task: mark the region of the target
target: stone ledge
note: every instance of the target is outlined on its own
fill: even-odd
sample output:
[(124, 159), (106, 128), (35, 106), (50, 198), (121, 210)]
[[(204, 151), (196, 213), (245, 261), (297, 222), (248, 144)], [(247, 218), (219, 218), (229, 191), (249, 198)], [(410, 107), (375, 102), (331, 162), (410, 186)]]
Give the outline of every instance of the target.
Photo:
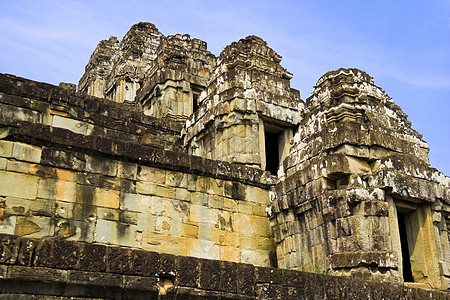
[(382, 268), (398, 268), (398, 260), (393, 253), (385, 251), (361, 251), (357, 252), (341, 253), (334, 254), (330, 256), (330, 263), (331, 267), (335, 269), (342, 268), (347, 268), (359, 266), (376, 266)]
[[(48, 109), (58, 108), (60, 110), (68, 111), (69, 106), (71, 110), (78, 113), (87, 112), (89, 115), (88, 119), (92, 119), (93, 124), (128, 131), (135, 128), (136, 124), (151, 127), (158, 128), (164, 131), (173, 132), (177, 134), (181, 131), (182, 126), (176, 122), (172, 122), (169, 120), (157, 118), (145, 115), (133, 106), (122, 103), (117, 103), (110, 100), (95, 97), (71, 91), (60, 87), (45, 83), (38, 82), (8, 74), (0, 74), (0, 92), (10, 96), (3, 98), (1, 102), (23, 108), (32, 109), (42, 113), (47, 113)], [(110, 120), (120, 120), (123, 122), (117, 123)], [(31, 102), (26, 98), (29, 98), (37, 101)], [(82, 120), (79, 116), (77, 119)]]
[[(102, 137), (78, 134), (66, 129), (56, 128), (41, 124), (22, 121), (0, 120), (0, 126), (8, 127), (9, 139), (25, 142), (30, 144), (43, 146), (41, 163), (49, 165), (81, 171), (85, 170), (87, 156), (94, 154), (111, 158), (136, 162), (140, 164), (199, 175), (211, 176), (219, 179), (234, 180), (268, 189), (273, 180), (267, 172), (258, 169), (237, 165), (233, 165), (227, 162), (211, 160), (196, 156), (189, 155), (185, 153), (164, 150), (157, 146), (143, 145), (127, 141), (115, 140)], [(74, 157), (78, 160), (56, 159), (60, 152), (65, 152), (67, 157)], [(80, 160), (80, 164), (75, 163)]]
[[(448, 292), (410, 287), (396, 284), (375, 282), (289, 270), (253, 266), (253, 265), (173, 255), (119, 247), (114, 247), (57, 239), (30, 239), (12, 235), (0, 234), (0, 257), (5, 259), (0, 260), (0, 293), (14, 297), (21, 295), (47, 295), (45, 299), (54, 299), (62, 297), (88, 297), (120, 299), (139, 298), (148, 299), (282, 299), (353, 299), (362, 297), (370, 299), (448, 299), (450, 295)], [(24, 267), (24, 261), (29, 261), (30, 256), (32, 261)]]

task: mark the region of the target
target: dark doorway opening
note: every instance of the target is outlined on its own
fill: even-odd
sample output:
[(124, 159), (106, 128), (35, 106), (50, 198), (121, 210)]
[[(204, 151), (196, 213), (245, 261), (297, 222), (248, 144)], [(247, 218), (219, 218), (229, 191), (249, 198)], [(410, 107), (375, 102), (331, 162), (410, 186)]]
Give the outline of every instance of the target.
[(191, 88), (193, 97), (192, 102), (192, 112), (195, 113), (198, 109), (200, 105), (199, 102), (200, 95), (204, 88), (202, 87), (191, 83)]
[(271, 132), (266, 131), (265, 134), (265, 138), (266, 170), (269, 171), (272, 175), (276, 175), (277, 173), (280, 162), (279, 151), (279, 134)]
[(198, 102), (199, 96), (199, 94), (194, 92), (193, 95), (193, 113), (194, 113), (198, 110), (199, 106)]
[(408, 237), (407, 230), (406, 217), (404, 213), (397, 213), (398, 222), (400, 238), (402, 256), (403, 276), (403, 280), (406, 282), (414, 282), (411, 266), (409, 246), (408, 245)]

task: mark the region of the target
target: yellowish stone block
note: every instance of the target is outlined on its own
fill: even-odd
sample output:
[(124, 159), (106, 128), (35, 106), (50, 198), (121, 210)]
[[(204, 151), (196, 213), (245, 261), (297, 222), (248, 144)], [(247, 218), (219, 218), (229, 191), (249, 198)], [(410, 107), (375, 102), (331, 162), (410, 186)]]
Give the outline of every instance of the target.
[(175, 198), (175, 188), (158, 185), (155, 186), (155, 190), (154, 192), (156, 196), (173, 199)]
[(187, 240), (187, 255), (201, 258), (216, 259), (220, 259), (220, 246), (215, 244), (213, 241), (204, 240), (189, 238)]
[(41, 178), (39, 182), (38, 193), (37, 197), (47, 199), (54, 199), (69, 202), (76, 202), (76, 183), (69, 181), (58, 180), (46, 178)]
[(255, 236), (272, 237), (272, 234), (269, 221), (267, 217), (248, 215), (237, 213), (235, 219), (235, 225), (236, 231), (245, 236)]
[(12, 155), (12, 151), (14, 144), (14, 143), (10, 141), (0, 140), (0, 156), (5, 157), (11, 157)]
[(224, 246), (233, 247), (235, 248), (240, 247), (240, 237), (238, 233), (226, 230), (221, 230), (216, 228), (215, 231), (215, 243)]
[(275, 251), (276, 247), (276, 244), (273, 238), (255, 237), (240, 236), (239, 239), (239, 243), (241, 247), (241, 248), (250, 249), (260, 250)]
[(38, 177), (20, 173), (10, 172), (4, 171), (0, 171), (0, 196), (9, 196), (13, 197), (31, 199), (35, 199), (37, 194), (38, 186)]
[(119, 208), (119, 203), (120, 199), (119, 195), (119, 191), (111, 190), (100, 188), (96, 188), (95, 191), (94, 200), (93, 204), (97, 206), (107, 207), (114, 208)]
[(156, 168), (145, 166), (138, 166), (137, 177), (138, 180), (162, 184), (165, 184), (166, 178), (166, 172), (167, 171)]
[(19, 161), (13, 160), (9, 160), (7, 163), (6, 170), (16, 172), (24, 173), (28, 173), (30, 163)]
[(197, 238), (198, 237), (199, 227), (196, 225), (184, 223), (182, 223), (182, 236), (187, 237), (193, 238)]
[(150, 182), (143, 181), (139, 181), (137, 182), (136, 183), (136, 192), (140, 194), (147, 195), (154, 195), (155, 193), (156, 186), (154, 183)]
[(166, 235), (156, 233), (152, 233), (144, 232), (142, 235), (142, 248), (145, 250), (154, 251), (178, 255), (182, 255), (187, 256), (187, 238), (183, 237), (174, 237)]
[(66, 181), (76, 181), (76, 173), (72, 171), (63, 169), (56, 168), (56, 172), (58, 179)]
[(241, 254), (242, 250), (239, 248), (230, 247), (226, 246), (220, 246), (219, 250), (220, 256), (220, 260), (235, 262), (241, 262)]

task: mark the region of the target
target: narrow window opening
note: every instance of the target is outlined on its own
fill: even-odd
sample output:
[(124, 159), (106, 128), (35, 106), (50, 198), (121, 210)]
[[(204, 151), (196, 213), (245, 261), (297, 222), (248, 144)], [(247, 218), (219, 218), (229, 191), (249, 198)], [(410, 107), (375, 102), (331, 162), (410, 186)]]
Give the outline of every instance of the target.
[(199, 93), (193, 92), (193, 113), (194, 113), (198, 110), (199, 106), (198, 101), (199, 97)]
[(402, 256), (403, 276), (403, 280), (406, 282), (414, 282), (411, 265), (410, 255), (408, 243), (408, 236), (406, 228), (406, 221), (405, 214), (403, 213), (398, 212), (397, 216), (398, 220), (399, 231)]
[(199, 104), (200, 96), (201, 93), (204, 89), (204, 87), (197, 85), (191, 83), (192, 99), (192, 106), (191, 104), (192, 109), (192, 113), (194, 113), (199, 109), (200, 103)]
[(273, 175), (276, 175), (280, 163), (279, 152), (279, 134), (275, 133), (267, 132), (266, 130), (265, 135), (266, 169), (268, 171)]

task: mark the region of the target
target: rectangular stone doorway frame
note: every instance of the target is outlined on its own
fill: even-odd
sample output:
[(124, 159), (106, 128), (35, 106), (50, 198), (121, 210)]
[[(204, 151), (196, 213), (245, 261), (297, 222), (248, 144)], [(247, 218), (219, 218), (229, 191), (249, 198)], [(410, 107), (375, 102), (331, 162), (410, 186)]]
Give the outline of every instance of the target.
[(259, 120), (259, 143), (261, 158), (261, 169), (268, 171), (273, 175), (277, 176), (277, 170), (289, 153), (290, 149), (290, 141), (293, 136), (293, 129), (285, 124), (269, 120), (265, 120), (260, 117)]
[(386, 196), (389, 206), (389, 223), (392, 249), (394, 253), (398, 258), (399, 272), (404, 282), (411, 283), (427, 284), (433, 288), (440, 288), (440, 274), (438, 260), (439, 262), (431, 208), (429, 203), (419, 203), (410, 199), (407, 200), (394, 198), (390, 195)]

